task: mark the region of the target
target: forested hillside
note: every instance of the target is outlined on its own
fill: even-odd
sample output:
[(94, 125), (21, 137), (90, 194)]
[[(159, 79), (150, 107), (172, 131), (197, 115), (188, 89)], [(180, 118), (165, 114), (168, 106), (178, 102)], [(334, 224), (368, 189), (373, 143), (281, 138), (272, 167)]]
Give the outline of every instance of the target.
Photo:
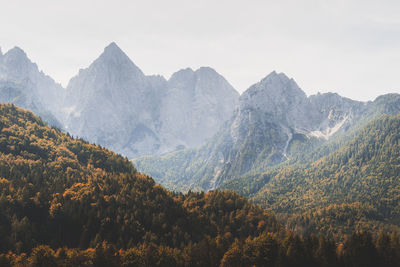
[(237, 190), (252, 197), (255, 202), (259, 203), (269, 210), (279, 214), (286, 221), (288, 226), (300, 233), (304, 234), (325, 232), (337, 238), (342, 238), (344, 234), (348, 234), (355, 230), (368, 229), (384, 229), (388, 231), (398, 231), (400, 226), (399, 198), (400, 194), (400, 116), (383, 116), (377, 120), (369, 124), (363, 129), (350, 141), (337, 151), (313, 163), (287, 166), (273, 170), (247, 180), (239, 179), (232, 182), (225, 187)]
[(0, 104), (0, 266), (378, 266), (397, 266), (400, 261), (400, 235), (381, 233), (376, 239), (369, 232), (357, 232), (345, 239), (344, 243), (336, 243), (327, 237), (311, 235), (303, 238), (284, 229), (272, 214), (251, 203), (245, 198), (231, 191), (178, 194), (167, 191), (146, 175), (138, 173), (127, 159), (103, 148), (69, 136), (47, 125), (31, 113), (10, 105)]
[[(170, 193), (157, 184), (148, 176), (138, 173), (127, 159), (105, 149), (68, 136), (55, 129), (47, 127), (41, 120), (30, 113), (10, 105), (0, 105), (0, 150), (0, 175), (1, 235), (1, 250), (14, 249), (21, 252), (29, 251), (33, 246), (44, 243), (54, 246), (66, 246), (86, 248), (106, 239), (122, 249), (144, 241), (149, 241), (175, 246), (200, 241), (207, 235), (215, 236), (219, 233), (230, 232), (236, 237), (246, 237), (266, 229), (274, 232), (279, 228), (273, 216), (250, 204), (244, 198), (232, 193), (220, 193), (177, 195)], [(258, 222), (264, 220), (265, 227), (257, 228)], [(213, 210), (209, 208), (217, 204), (221, 205)], [(224, 201), (230, 202), (228, 206), (223, 205)]]

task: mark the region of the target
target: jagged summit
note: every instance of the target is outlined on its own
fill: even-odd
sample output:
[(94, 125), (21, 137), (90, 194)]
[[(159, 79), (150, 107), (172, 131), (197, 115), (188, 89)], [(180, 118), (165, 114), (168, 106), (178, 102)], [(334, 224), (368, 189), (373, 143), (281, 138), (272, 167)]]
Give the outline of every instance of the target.
[(203, 66), (195, 70), (189, 67), (184, 69), (182, 69), (172, 74), (170, 81), (172, 82), (176, 79), (178, 79), (184, 77), (189, 77), (193, 75), (198, 75), (211, 77), (214, 76), (221, 76), (217, 71), (210, 67), (206, 66)]
[(111, 88), (124, 88), (119, 83), (130, 82), (144, 84), (145, 75), (122, 50), (118, 46), (115, 42), (111, 42), (107, 47), (105, 47), (103, 52), (88, 68), (80, 70), (77, 76), (73, 77), (70, 81), (66, 90), (71, 92), (70, 88), (73, 87), (79, 91), (83, 88), (80, 89), (74, 85), (77, 79), (91, 79), (95, 78), (97, 81), (90, 81), (93, 85), (91, 89), (95, 90), (107, 90)]
[(305, 92), (301, 90), (295, 81), (284, 74), (273, 71), (259, 82), (253, 85), (242, 94), (239, 100), (239, 111), (251, 110), (256, 109), (269, 114), (276, 118), (284, 118), (289, 121), (293, 121), (300, 116), (302, 117), (301, 121), (308, 121), (310, 120), (304, 111), (310, 107)]
[(122, 51), (118, 45), (114, 42), (112, 42), (107, 46), (106, 45), (105, 50), (109, 49), (113, 49), (120, 50)]
[(283, 73), (278, 73), (275, 71), (273, 71), (258, 83), (252, 86), (247, 90), (251, 93), (257, 91), (267, 92), (273, 98), (277, 99), (278, 95), (276, 94), (284, 94), (281, 96), (290, 95), (297, 95), (302, 98), (306, 98), (306, 95), (304, 91), (300, 89), (296, 82), (291, 78), (290, 78)]
[(103, 52), (102, 56), (106, 56), (121, 57), (128, 57), (118, 45), (114, 42), (113, 42), (104, 48), (104, 52)]
[(28, 80), (34, 81), (38, 79), (32, 76), (44, 76), (39, 70), (37, 65), (30, 60), (25, 52), (20, 48), (16, 46), (5, 53), (2, 58), (1, 62), (3, 66), (3, 70), (0, 73), (0, 80), (6, 80), (11, 81), (19, 83)]
[(117, 71), (129, 69), (131, 70), (134, 69), (134, 71), (140, 73), (140, 75), (144, 75), (143, 73), (133, 62), (126, 54), (116, 43), (113, 42), (106, 47), (105, 47), (103, 52), (94, 62), (91, 66), (93, 65), (100, 64), (104, 65), (109, 68), (113, 68), (117, 70)]
[[(267, 75), (267, 76), (262, 79), (263, 80), (268, 79), (272, 79), (278, 76), (278, 74), (274, 69), (272, 72)], [(287, 77), (284, 73), (280, 73), (282, 76)]]
[(15, 46), (15, 47), (6, 52), (4, 55), (5, 58), (22, 59), (26, 61), (30, 61), (27, 56), (27, 55), (24, 50), (23, 50), (17, 46)]
[[(220, 89), (224, 91), (231, 91), (232, 87), (225, 85), (229, 84), (224, 77), (220, 75), (217, 71), (210, 67), (206, 66), (203, 66), (195, 70), (188, 68), (182, 69), (172, 74), (172, 75), (168, 81), (169, 83), (169, 87), (175, 89), (180, 89), (187, 90), (192, 87), (193, 91), (204, 89), (208, 88), (210, 92), (214, 92), (216, 88)], [(234, 88), (234, 94), (238, 94)], [(206, 82), (208, 84), (202, 84)], [(226, 88), (224, 90), (221, 88)]]
[(178, 84), (182, 82), (184, 79), (187, 83), (189, 81), (187, 80), (193, 79), (194, 73), (193, 69), (189, 68), (184, 68), (186, 69), (182, 69), (172, 74), (169, 80), (168, 81), (172, 86), (173, 87), (180, 87), (180, 86), (174, 84), (178, 83)]
[(259, 83), (265, 83), (274, 81), (278, 81), (287, 82), (294, 79), (288, 77), (285, 73), (281, 72), (279, 73), (274, 70), (273, 71), (263, 78), (261, 79)]
[[(11, 66), (18, 69), (25, 68), (25, 69), (25, 72), (29, 71), (26, 68), (33, 68), (37, 69), (37, 65), (36, 64), (31, 62), (24, 50), (16, 46), (15, 47), (7, 51), (3, 56), (4, 64)], [(27, 75), (22, 73), (21, 73), (23, 75)]]

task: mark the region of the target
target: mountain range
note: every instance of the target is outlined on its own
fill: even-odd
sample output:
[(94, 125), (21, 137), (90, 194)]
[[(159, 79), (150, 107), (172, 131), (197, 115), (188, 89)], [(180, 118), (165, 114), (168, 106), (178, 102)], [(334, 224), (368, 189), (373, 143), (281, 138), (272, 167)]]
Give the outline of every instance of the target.
[[(398, 170), (396, 151), (390, 150), (388, 141), (379, 135), (390, 136), (394, 146), (397, 142), (396, 127), (388, 128), (385, 124), (396, 125), (397, 117), (383, 117), (400, 115), (400, 94), (388, 94), (367, 102), (355, 101), (333, 93), (326, 93), (307, 96), (292, 78), (274, 71), (239, 95), (227, 81), (213, 69), (204, 66), (196, 70), (188, 68), (174, 73), (168, 80), (158, 75), (146, 76), (115, 43), (111, 43), (91, 65), (72, 78), (65, 89), (41, 72), (20, 48), (14, 48), (4, 54), (0, 53), (0, 100), (32, 110), (50, 124), (81, 138), (111, 149), (131, 159), (138, 170), (152, 176), (159, 183), (175, 191), (210, 191), (218, 189), (230, 189), (248, 197), (284, 219), (286, 226), (303, 234), (322, 227), (320, 214), (344, 212), (348, 218), (353, 217), (358, 221), (343, 226), (337, 217), (331, 215), (332, 224), (342, 226), (323, 230), (327, 233), (340, 236), (338, 229), (347, 233), (360, 228), (367, 229), (371, 222), (381, 225), (386, 229), (398, 229), (397, 213), (386, 211), (396, 205), (396, 197)], [(374, 198), (361, 197), (370, 192), (378, 193)], [(368, 151), (360, 145), (364, 140), (368, 140)], [(359, 172), (348, 171), (357, 168), (363, 171)], [(379, 179), (383, 190), (376, 184)]]
[(115, 43), (111, 43), (104, 51), (88, 68), (80, 70), (78, 74), (72, 78), (65, 89), (38, 70), (37, 65), (31, 62), (23, 51), (17, 47), (10, 50), (4, 55), (0, 52), (0, 100), (32, 110), (46, 121), (74, 135), (109, 148), (130, 158), (145, 155), (161, 154), (179, 149), (198, 146), (214, 135), (222, 124), (231, 117), (239, 96), (236, 90), (216, 71), (206, 66), (194, 71), (189, 68), (174, 73), (169, 80), (159, 75), (146, 76)]
[(252, 86), (240, 96), (238, 105), (232, 118), (223, 125), (215, 136), (199, 148), (188, 149), (175, 152), (166, 155), (142, 157), (134, 160), (135, 165), (140, 170), (150, 174), (168, 187), (177, 190), (213, 190), (229, 180), (264, 172), (270, 168), (284, 164), (291, 164), (315, 160), (330, 153), (337, 149), (367, 123), (383, 114), (396, 115), (400, 110), (400, 95), (391, 94), (378, 97), (375, 101), (361, 102), (348, 99), (333, 93), (318, 94), (307, 97), (294, 80), (281, 73), (272, 72), (258, 83)]
[(307, 97), (294, 80), (281, 73), (272, 72), (258, 83), (252, 86), (240, 96), (238, 105), (232, 118), (223, 125), (214, 137), (198, 148), (185, 149), (164, 155), (157, 155), (138, 158), (133, 161), (138, 170), (148, 173), (168, 188), (178, 191), (194, 191), (233, 190), (247, 197), (267, 210), (276, 214), (285, 227), (304, 236), (323, 233), (341, 239), (354, 231), (377, 229), (389, 232), (400, 231), (400, 216), (398, 211), (400, 180), (399, 134), (400, 94), (382, 95), (373, 101), (363, 102), (348, 99), (333, 93), (319, 94)]

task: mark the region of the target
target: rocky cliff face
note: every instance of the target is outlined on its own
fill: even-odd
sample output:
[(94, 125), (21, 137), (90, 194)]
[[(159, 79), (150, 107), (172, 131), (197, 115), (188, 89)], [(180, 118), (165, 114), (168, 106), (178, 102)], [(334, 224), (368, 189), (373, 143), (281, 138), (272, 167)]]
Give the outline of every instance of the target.
[(128, 156), (139, 154), (153, 154), (157, 152), (160, 145), (160, 141), (156, 133), (159, 125), (159, 108), (161, 104), (161, 99), (165, 92), (165, 86), (158, 86), (154, 78), (148, 79), (143, 73), (116, 44), (112, 43), (105, 48), (101, 56), (86, 69), (80, 71), (78, 75), (69, 82), (63, 110), (65, 114), (65, 124), (66, 130), (73, 134), (102, 145)]
[(14, 104), (33, 111), (50, 124), (64, 129), (74, 135), (104, 146), (131, 158), (143, 155), (161, 154), (183, 148), (198, 146), (215, 134), (223, 123), (231, 117), (239, 95), (225, 79), (211, 68), (204, 67), (195, 71), (188, 69), (177, 72), (168, 81), (160, 75), (146, 76), (115, 43), (111, 43), (98, 58), (86, 69), (80, 70), (77, 76), (71, 79), (66, 90), (38, 69), (37, 65), (30, 61), (24, 51), (17, 47), (12, 49), (5, 54), (0, 50), (0, 101)]
[(231, 120), (207, 143), (198, 149), (184, 151), (161, 157), (139, 159), (134, 162), (139, 169), (157, 177), (160, 172), (163, 176), (161, 181), (166, 185), (176, 190), (185, 189), (211, 190), (216, 188), (227, 180), (254, 172), (261, 172), (270, 167), (299, 156), (306, 149), (310, 149), (316, 144), (322, 144), (332, 137), (345, 133), (349, 129), (372, 107), (370, 103), (364, 103), (348, 99), (332, 93), (320, 94), (308, 97), (298, 86), (294, 80), (281, 73), (272, 72), (258, 83), (252, 86), (240, 96), (238, 105)]
[(224, 122), (230, 119), (238, 100), (239, 95), (235, 89), (220, 75), (213, 69), (207, 67), (203, 67), (195, 71), (191, 69), (185, 69), (174, 73), (168, 82), (168, 89), (162, 105), (160, 117), (162, 122), (160, 131), (160, 135), (164, 143), (163, 152), (174, 150), (177, 148), (194, 147), (199, 146), (214, 135)]
[(12, 103), (31, 110), (42, 117), (45, 120), (52, 125), (62, 127), (59, 121), (60, 117), (59, 108), (60, 108), (64, 92), (64, 89), (52, 79), (39, 70), (36, 64), (32, 63), (28, 58), (26, 54), (22, 49), (15, 47), (3, 55), (0, 50), (0, 101), (5, 102)]
[(236, 177), (258, 168), (264, 168), (290, 159), (289, 149), (292, 145), (293, 139), (303, 135), (303, 140), (315, 138), (327, 139), (338, 131), (345, 131), (344, 126), (350, 124), (354, 116), (358, 116), (358, 111), (362, 103), (343, 98), (336, 94), (325, 94), (308, 97), (298, 86), (294, 80), (281, 73), (273, 72), (258, 83), (252, 86), (240, 97), (239, 104), (228, 130), (224, 143), (231, 143), (231, 147), (225, 150), (228, 154), (222, 154), (219, 165), (207, 189), (212, 189), (231, 177)]
[(112, 43), (104, 50), (103, 54), (86, 69), (81, 71), (69, 83), (63, 109), (65, 116), (65, 128), (71, 133), (107, 147), (129, 157), (158, 154), (173, 151), (180, 148), (200, 145), (208, 138), (215, 134), (223, 122), (230, 118), (239, 95), (225, 79), (210, 68), (202, 68), (196, 71), (188, 69), (175, 73), (168, 82), (161, 76), (146, 76), (127, 56), (116, 44)]

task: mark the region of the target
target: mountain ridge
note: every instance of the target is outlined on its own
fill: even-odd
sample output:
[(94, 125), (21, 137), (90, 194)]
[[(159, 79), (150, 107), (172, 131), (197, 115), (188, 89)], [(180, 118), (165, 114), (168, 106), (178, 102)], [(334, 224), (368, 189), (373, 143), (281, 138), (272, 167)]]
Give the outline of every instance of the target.
[[(169, 155), (140, 158), (134, 160), (135, 165), (141, 170), (150, 174), (167, 187), (176, 190), (212, 190), (230, 179), (234, 179), (252, 172), (259, 172), (288, 161), (298, 160), (303, 155), (327, 144), (341, 136), (345, 136), (347, 132), (354, 132), (370, 120), (381, 114), (390, 114), (391, 110), (396, 114), (400, 111), (397, 106), (389, 102), (399, 99), (399, 95), (391, 95), (398, 97), (383, 96), (372, 102), (361, 102), (342, 97), (334, 93), (318, 94), (307, 97), (294, 81), (285, 75), (273, 72), (258, 83), (252, 86), (240, 96), (238, 107), (235, 111), (233, 118), (207, 143), (197, 149), (183, 150)], [(338, 143), (328, 149), (340, 146)], [(322, 149), (320, 154), (329, 152)]]
[[(46, 121), (75, 135), (108, 147), (132, 158), (141, 155), (166, 153), (182, 147), (191, 147), (199, 145), (216, 132), (220, 125), (229, 118), (239, 95), (229, 83), (214, 70), (208, 67), (203, 67), (193, 72), (196, 78), (193, 84), (187, 84), (190, 88), (180, 88), (188, 91), (193, 90), (193, 95), (189, 97), (179, 90), (180, 84), (174, 84), (173, 76), (168, 80), (159, 75), (145, 75), (114, 41), (106, 46), (100, 56), (92, 62), (88, 68), (80, 70), (78, 74), (72, 77), (65, 89), (38, 70), (37, 65), (29, 60), (25, 52), (17, 47), (0, 56), (0, 79), (5, 83), (4, 94), (0, 99), (32, 110), (43, 117)], [(185, 115), (179, 128), (172, 116), (177, 113)], [(165, 102), (175, 103), (177, 107), (169, 107)], [(208, 119), (202, 119), (202, 114)], [(170, 114), (166, 116), (162, 112)], [(193, 129), (190, 133), (187, 129)]]

